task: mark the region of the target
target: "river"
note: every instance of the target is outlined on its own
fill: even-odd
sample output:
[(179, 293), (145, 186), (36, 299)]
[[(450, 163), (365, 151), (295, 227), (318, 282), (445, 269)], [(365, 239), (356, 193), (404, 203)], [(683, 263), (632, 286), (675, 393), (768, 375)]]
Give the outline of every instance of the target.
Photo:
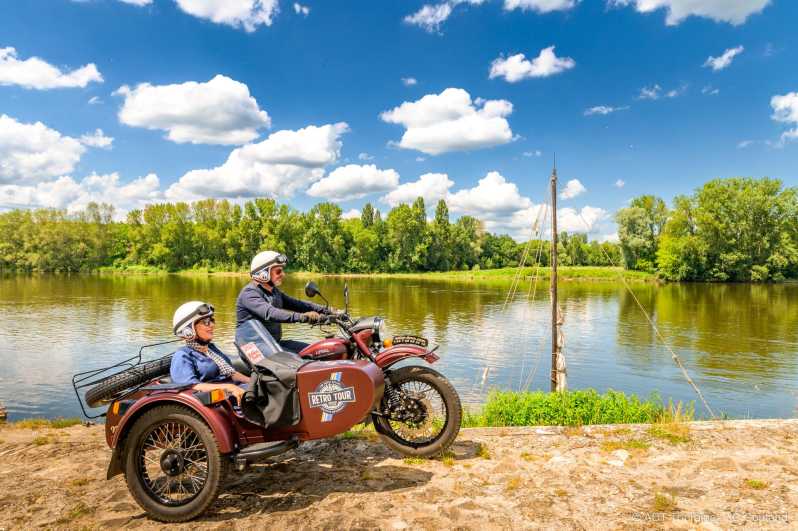
[[(234, 301), (246, 278), (237, 276), (164, 275), (146, 276), (81, 275), (0, 276), (0, 400), (8, 409), (10, 418), (76, 416), (81, 412), (70, 383), (73, 372), (109, 365), (135, 354), (140, 345), (170, 338), (171, 316), (177, 305), (192, 299), (207, 300), (217, 307), (217, 344), (233, 355)], [(794, 417), (798, 406), (798, 284), (769, 285), (719, 284), (634, 284), (633, 292), (682, 360), (713, 409), (734, 418)], [(491, 389), (548, 389), (550, 354), (550, 315), (547, 286), (540, 282), (533, 297), (526, 283), (515, 299), (503, 309), (509, 285), (382, 278), (349, 278), (352, 315), (383, 315), (394, 333), (417, 333), (440, 345), (441, 360), (435, 367), (451, 379), (467, 404), (479, 404)], [(696, 401), (697, 416), (707, 415), (633, 298), (622, 285), (610, 282), (561, 282), (560, 294), (563, 313), (569, 388), (617, 389), (644, 396), (657, 391), (665, 400)], [(342, 306), (342, 278), (319, 278), (318, 285), (333, 305)], [(285, 326), (286, 338), (321, 337), (321, 331), (299, 324)], [(298, 297), (304, 281), (289, 275), (283, 290)], [(169, 352), (167, 345), (144, 353), (149, 359)]]

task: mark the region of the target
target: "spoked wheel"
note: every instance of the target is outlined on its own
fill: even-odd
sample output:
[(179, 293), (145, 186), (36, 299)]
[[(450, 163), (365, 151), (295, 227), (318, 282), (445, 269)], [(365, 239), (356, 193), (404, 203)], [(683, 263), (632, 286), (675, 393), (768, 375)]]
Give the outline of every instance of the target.
[(406, 455), (424, 457), (434, 456), (442, 453), (453, 443), (460, 429), (462, 410), (458, 394), (448, 380), (439, 373), (427, 367), (411, 366), (391, 371), (390, 376), (391, 385), (386, 387), (381, 405), (382, 416), (373, 415), (374, 426), (389, 447)]
[(164, 522), (182, 522), (192, 519), (206, 510), (216, 498), (226, 470), (226, 460), (221, 456), (213, 434), (206, 423), (186, 409), (179, 406), (162, 406), (149, 411), (136, 421), (125, 444), (126, 480), (131, 493), (139, 505), (154, 519)]

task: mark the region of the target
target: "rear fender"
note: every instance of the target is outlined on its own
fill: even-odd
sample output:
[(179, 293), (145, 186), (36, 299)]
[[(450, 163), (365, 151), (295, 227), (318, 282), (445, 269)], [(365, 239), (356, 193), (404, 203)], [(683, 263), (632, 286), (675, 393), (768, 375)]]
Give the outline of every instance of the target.
[(200, 416), (210, 428), (213, 433), (221, 453), (226, 454), (235, 450), (234, 429), (228, 415), (220, 408), (203, 405), (193, 394), (191, 390), (178, 393), (159, 393), (141, 398), (134, 403), (117, 422), (112, 422), (106, 433), (109, 445), (113, 450), (112, 458), (108, 471), (109, 478), (122, 472), (123, 450), (119, 446), (137, 419), (143, 414), (154, 407), (173, 404), (183, 406), (191, 410)]
[(400, 361), (410, 358), (420, 358), (432, 364), (440, 359), (435, 353), (424, 348), (413, 345), (401, 344), (385, 349), (378, 353), (375, 359), (378, 366), (385, 369)]

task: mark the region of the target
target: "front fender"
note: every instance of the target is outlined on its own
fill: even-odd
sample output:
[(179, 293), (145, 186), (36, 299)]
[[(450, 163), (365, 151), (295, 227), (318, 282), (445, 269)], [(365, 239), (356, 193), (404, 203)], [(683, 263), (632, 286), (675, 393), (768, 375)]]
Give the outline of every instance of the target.
[(146, 411), (157, 406), (169, 404), (176, 404), (184, 406), (196, 413), (203, 419), (213, 432), (221, 453), (225, 454), (231, 452), (235, 449), (234, 430), (230, 420), (226, 413), (220, 408), (203, 405), (193, 394), (191, 390), (178, 393), (159, 393), (141, 398), (131, 405), (119, 421), (113, 424), (107, 434), (109, 446), (116, 451), (118, 445), (138, 417)]
[(375, 360), (378, 366), (384, 369), (389, 367), (394, 364), (405, 359), (414, 357), (423, 359), (429, 363), (434, 363), (440, 359), (435, 353), (424, 348), (413, 345), (402, 344), (387, 348), (378, 353)]

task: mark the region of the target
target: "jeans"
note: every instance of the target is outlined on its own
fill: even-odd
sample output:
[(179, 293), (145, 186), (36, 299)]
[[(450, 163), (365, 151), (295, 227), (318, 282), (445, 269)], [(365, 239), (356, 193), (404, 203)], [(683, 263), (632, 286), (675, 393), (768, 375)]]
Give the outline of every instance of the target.
[(304, 342), (292, 340), (282, 340), (278, 342), (284, 350), (298, 354), (302, 350), (310, 344)]

